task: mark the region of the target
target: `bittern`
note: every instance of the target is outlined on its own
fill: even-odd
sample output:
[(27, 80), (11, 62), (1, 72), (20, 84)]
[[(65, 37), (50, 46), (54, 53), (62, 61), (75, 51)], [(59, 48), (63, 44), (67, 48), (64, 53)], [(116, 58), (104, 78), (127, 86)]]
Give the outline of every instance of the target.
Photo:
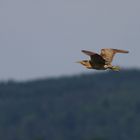
[(85, 50), (82, 50), (83, 54), (84, 52), (85, 54), (90, 56), (90, 60), (84, 60), (77, 62), (83, 65), (87, 68), (90, 69), (103, 70), (110, 69), (114, 71), (119, 71), (120, 69), (120, 67), (118, 66), (113, 66), (112, 63), (114, 56), (117, 53), (129, 53), (129, 51), (116, 49), (108, 48), (107, 49), (103, 49), (101, 50), (101, 54), (97, 54), (97, 53)]

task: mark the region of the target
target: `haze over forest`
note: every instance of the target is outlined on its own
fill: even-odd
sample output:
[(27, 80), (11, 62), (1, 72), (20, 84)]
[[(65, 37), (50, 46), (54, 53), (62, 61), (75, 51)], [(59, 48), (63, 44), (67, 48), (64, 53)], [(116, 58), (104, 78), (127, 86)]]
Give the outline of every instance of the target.
[(140, 140), (140, 134), (139, 132), (140, 128), (140, 88), (139, 84), (140, 82), (140, 70), (126, 70), (119, 72), (113, 72), (98, 74), (89, 74), (77, 75), (70, 77), (66, 77), (46, 79), (42, 79), (34, 81), (22, 82), (15, 82), (11, 81), (7, 82), (2, 82), (0, 85), (0, 113), (1, 111), (0, 120), (0, 139), (3, 140)]

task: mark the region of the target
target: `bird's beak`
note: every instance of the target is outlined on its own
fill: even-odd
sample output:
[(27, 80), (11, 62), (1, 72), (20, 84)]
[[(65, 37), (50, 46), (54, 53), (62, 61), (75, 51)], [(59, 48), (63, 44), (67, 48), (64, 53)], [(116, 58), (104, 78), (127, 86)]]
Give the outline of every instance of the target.
[(81, 63), (81, 61), (76, 61), (76, 63)]
[(83, 61), (77, 61), (77, 63), (78, 63), (85, 66), (87, 65), (87, 63)]

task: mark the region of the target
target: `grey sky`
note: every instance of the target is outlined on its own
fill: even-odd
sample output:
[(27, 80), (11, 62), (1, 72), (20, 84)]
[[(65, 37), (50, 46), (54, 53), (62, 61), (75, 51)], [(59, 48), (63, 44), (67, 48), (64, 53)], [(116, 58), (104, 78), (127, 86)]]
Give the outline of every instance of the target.
[(139, 54), (140, 48), (140, 1), (138, 0), (1, 0), (0, 3), (0, 80), (7, 79), (25, 79), (56, 76), (74, 74), (87, 71), (81, 66), (74, 63), (75, 61), (87, 58), (84, 54), (80, 53), (81, 49), (87, 49), (99, 52), (101, 48), (109, 47), (129, 50), (131, 53), (128, 55), (117, 55), (116, 59), (113, 64), (125, 65), (125, 67), (140, 67), (140, 63), (138, 62), (140, 58)]

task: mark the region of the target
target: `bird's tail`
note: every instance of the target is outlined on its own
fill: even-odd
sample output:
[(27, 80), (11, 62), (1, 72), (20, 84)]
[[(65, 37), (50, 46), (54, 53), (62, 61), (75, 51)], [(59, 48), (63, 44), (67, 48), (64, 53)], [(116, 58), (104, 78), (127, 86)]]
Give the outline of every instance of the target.
[(117, 53), (129, 53), (129, 51), (117, 49), (112, 49)]

